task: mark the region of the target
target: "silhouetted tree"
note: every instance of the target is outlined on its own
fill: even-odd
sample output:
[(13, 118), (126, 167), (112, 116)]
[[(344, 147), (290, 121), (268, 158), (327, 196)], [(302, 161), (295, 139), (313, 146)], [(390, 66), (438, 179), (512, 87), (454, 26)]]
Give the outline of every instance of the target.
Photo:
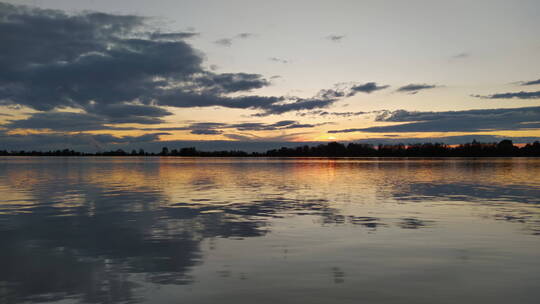
[(161, 153), (158, 155), (165, 156), (169, 155), (169, 149), (167, 147), (163, 147)]

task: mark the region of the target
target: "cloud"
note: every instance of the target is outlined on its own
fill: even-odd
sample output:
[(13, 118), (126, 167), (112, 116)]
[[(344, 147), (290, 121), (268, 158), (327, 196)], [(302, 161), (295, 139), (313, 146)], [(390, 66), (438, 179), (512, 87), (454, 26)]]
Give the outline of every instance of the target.
[(105, 130), (116, 129), (107, 125), (109, 122), (103, 118), (97, 115), (83, 113), (61, 112), (48, 112), (46, 113), (36, 113), (25, 119), (11, 121), (4, 126), (11, 129), (46, 129), (58, 131), (67, 131), (71, 132), (76, 131), (101, 130)]
[(270, 85), (270, 82), (258, 74), (240, 73), (224, 73), (222, 74), (211, 74), (205, 75), (199, 79), (195, 79), (197, 86), (205, 87), (206, 92), (211, 92), (214, 94), (221, 94), (245, 91), (261, 88)]
[(340, 133), (361, 132), (384, 133), (421, 132), (468, 132), (491, 131), (517, 130), (540, 129), (540, 107), (527, 107), (523, 108), (471, 110), (461, 111), (431, 112), (412, 112), (404, 110), (390, 111), (383, 111), (374, 119), (379, 122), (407, 122), (402, 124), (387, 126), (382, 126), (363, 128), (357, 128), (338, 130), (332, 130), (328, 133)]
[(235, 141), (249, 141), (253, 139), (253, 137), (248, 135), (234, 134), (224, 134), (225, 137), (231, 139)]
[(190, 32), (178, 32), (166, 33), (156, 32), (154, 33), (150, 33), (149, 35), (150, 39), (157, 40), (179, 40), (191, 38), (195, 37), (200, 35), (200, 33)]
[(540, 79), (536, 79), (538, 80), (527, 81), (522, 83), (521, 85), (525, 86), (530, 85), (540, 85)]
[(161, 41), (163, 37), (186, 37), (186, 33), (160, 33), (150, 34), (150, 39), (132, 38), (144, 24), (145, 18), (134, 16), (123, 16), (93, 13), (68, 16), (58, 11), (49, 11), (2, 4), (0, 8), (0, 29), (5, 45), (0, 51), (0, 101), (4, 104), (18, 104), (44, 111), (65, 107), (83, 108), (88, 111), (92, 110), (92, 104), (116, 104), (136, 101), (143, 104), (159, 104), (159, 97), (195, 95), (205, 96), (201, 100), (215, 98), (214, 106), (223, 100), (226, 106), (229, 98), (220, 98), (219, 94), (249, 90), (269, 85), (259, 74), (235, 73), (218, 74), (204, 70), (201, 65), (203, 56), (184, 41)]
[[(203, 67), (203, 55), (184, 40), (196, 36), (195, 32), (148, 32), (147, 19), (139, 16), (90, 13), (67, 14), (61, 11), (37, 9), (0, 3), (0, 35), (3, 41), (0, 51), (0, 105), (11, 106), (25, 106), (41, 112), (51, 112), (56, 116), (59, 109), (74, 108), (89, 115), (84, 118), (93, 120), (94, 125), (130, 123), (151, 124), (162, 122), (163, 117), (172, 114), (160, 107), (165, 106), (182, 108), (219, 106), (229, 108), (259, 110), (262, 115), (280, 114), (291, 111), (310, 110), (327, 107), (339, 100), (353, 95), (356, 91), (370, 92), (383, 87), (359, 87), (347, 91), (340, 89), (321, 90), (318, 95), (308, 98), (276, 96), (262, 96), (246, 93), (272, 85), (263, 75), (248, 73), (216, 73)], [(37, 116), (23, 123), (31, 126), (38, 119), (48, 119), (48, 116)], [(254, 36), (250, 33), (241, 33), (232, 38), (244, 39)], [(20, 122), (11, 125), (24, 125)]]
[(290, 97), (289, 100), (295, 100), (292, 102), (276, 102), (260, 107), (266, 111), (253, 115), (258, 117), (276, 114), (281, 114), (286, 112), (308, 110), (312, 110), (320, 108), (325, 108), (344, 98), (355, 96), (358, 92), (369, 93), (389, 87), (387, 86), (379, 86), (374, 82), (369, 82), (364, 84), (348, 83), (338, 83), (331, 89), (322, 89), (314, 96), (310, 98), (306, 98)]
[(314, 111), (302, 112), (298, 112), (297, 115), (302, 117), (307, 116), (328, 116), (347, 117), (351, 117), (369, 114), (370, 112), (359, 111), (355, 112), (350, 111), (346, 112), (331, 112), (320, 110), (312, 110)]
[(172, 113), (160, 107), (150, 105), (119, 103), (118, 103), (116, 104), (90, 104), (84, 108), (86, 111), (93, 114), (102, 116), (111, 123), (127, 123), (150, 124), (163, 123), (162, 117), (172, 115)]
[(135, 144), (139, 145), (141, 144), (160, 141), (160, 135), (166, 135), (169, 133), (156, 133), (146, 134), (139, 136), (125, 136), (121, 137), (108, 134), (98, 134), (78, 133), (67, 136), (63, 133), (33, 134), (4, 134), (0, 133), (0, 144), (2, 149), (13, 150), (39, 150), (43, 151), (69, 148), (81, 151), (96, 151), (112, 145), (123, 144)]
[(339, 100), (339, 98), (333, 98), (327, 97), (319, 98), (316, 97), (312, 98), (297, 98), (294, 102), (284, 103), (273, 103), (265, 107), (263, 113), (256, 114), (253, 116), (264, 116), (271, 115), (280, 114), (293, 111), (305, 110), (309, 110), (317, 108), (323, 108), (327, 107), (331, 105)]
[(345, 35), (339, 35), (331, 34), (333, 35), (329, 35), (325, 37), (327, 39), (334, 42), (341, 42), (345, 37)]
[(241, 33), (235, 36), (238, 37), (236, 38), (245, 39), (250, 38), (255, 36), (255, 34), (246, 32), (245, 33)]
[(375, 145), (380, 144), (398, 144), (400, 143), (405, 144), (428, 143), (442, 143), (450, 145), (469, 143), (475, 140), (479, 142), (489, 143), (498, 142), (505, 139), (511, 140), (515, 143), (531, 143), (540, 140), (540, 137), (514, 137), (491, 135), (476, 134), (472, 135), (447, 136), (439, 137), (402, 137), (398, 135), (394, 135), (375, 138), (363, 138), (353, 141), (358, 143), (373, 144)]
[(190, 132), (191, 134), (202, 135), (218, 135), (222, 133), (222, 131), (213, 129), (195, 129)]
[(223, 133), (223, 130), (252, 131), (270, 131), (290, 129), (311, 128), (328, 123), (310, 124), (305, 124), (292, 120), (283, 120), (272, 123), (265, 123), (255, 122), (237, 123), (229, 124), (225, 123), (201, 122), (193, 123), (183, 127), (171, 128), (146, 128), (147, 131), (162, 131), (185, 130), (191, 130), (191, 134), (219, 134)]
[(405, 86), (400, 87), (395, 91), (400, 92), (412, 94), (415, 94), (422, 90), (432, 89), (435, 88), (440, 87), (436, 85), (426, 84), (409, 84)]
[[(283, 145), (275, 143), (280, 143), (290, 141), (289, 145), (298, 140), (301, 136), (307, 133), (300, 133), (284, 134), (276, 136), (266, 136), (262, 137), (247, 133), (243, 133), (241, 134), (224, 134), (224, 136), (230, 139), (241, 142), (246, 146), (248, 151), (253, 151), (251, 143), (270, 143), (274, 142), (274, 144), (268, 144), (274, 148), (282, 147)], [(300, 145), (297, 141), (296, 146)]]
[(382, 90), (389, 87), (389, 85), (385, 85), (379, 86), (374, 82), (368, 82), (368, 83), (356, 85), (351, 88), (352, 91), (357, 92), (371, 93), (375, 91)]
[(488, 95), (471, 95), (471, 96), (479, 98), (488, 99), (515, 99), (513, 98), (520, 99), (539, 99), (540, 97), (540, 91), (536, 91), (530, 92), (521, 91), (519, 92), (497, 93), (496, 94)]
[(143, 17), (113, 15), (98, 13), (88, 13), (76, 15), (67, 15), (59, 11), (42, 10), (4, 4), (0, 4), (0, 34), (3, 38), (3, 46), (0, 50), (0, 100), (5, 104), (20, 104), (39, 110), (49, 110), (60, 107), (83, 107), (91, 103), (119, 103), (139, 99), (144, 103), (149, 103), (153, 94), (161, 88), (174, 82), (187, 80), (193, 75), (200, 72), (202, 59), (200, 54), (183, 41), (167, 41), (133, 38), (146, 21)]
[(82, 113), (61, 112), (55, 113), (38, 113), (26, 119), (12, 121), (6, 127), (13, 129), (29, 129), (38, 130), (47, 129), (57, 131), (75, 132), (80, 131), (108, 130), (159, 131), (190, 131), (191, 134), (204, 135), (213, 135), (222, 134), (224, 130), (249, 131), (271, 131), (291, 129), (295, 129), (312, 128), (331, 123), (327, 122), (312, 124), (301, 123), (294, 120), (284, 120), (273, 123), (250, 122), (236, 123), (197, 122), (178, 127), (152, 127), (148, 126), (142, 127), (126, 127), (108, 126), (109, 122), (104, 120), (99, 116)]
[(296, 121), (292, 120), (285, 120), (279, 121), (271, 124), (259, 123), (250, 123), (232, 124), (227, 126), (227, 128), (233, 128), (239, 131), (259, 131), (266, 130), (264, 131), (273, 130), (293, 129), (302, 128), (312, 128), (323, 124), (302, 124)]
[(172, 114), (162, 108), (140, 105), (132, 105), (114, 104), (112, 105), (106, 105), (94, 111), (97, 114), (91, 113), (57, 112), (41, 112), (35, 113), (27, 118), (18, 120), (10, 120), (4, 127), (12, 129), (46, 129), (58, 131), (65, 131), (69, 132), (76, 131), (103, 130), (131, 130), (136, 128), (113, 126), (116, 124), (129, 123), (150, 125), (163, 123), (162, 116)]
[(214, 42), (214, 43), (220, 45), (220, 46), (224, 46), (228, 47), (232, 46), (232, 39), (228, 38), (221, 38), (223, 39), (219, 39), (215, 41)]
[[(149, 31), (148, 19), (140, 16), (86, 12), (70, 14), (56, 10), (47, 10), (0, 3), (0, 35), (2, 42), (0, 49), (0, 105), (21, 108), (27, 107), (37, 111), (22, 119), (5, 118), (1, 142), (11, 147), (22, 146), (44, 149), (63, 143), (73, 147), (142, 142), (152, 142), (168, 131), (185, 131), (200, 135), (234, 136), (233, 132), (271, 131), (313, 128), (322, 124), (310, 124), (289, 120), (282, 120), (272, 123), (247, 122), (234, 124), (212, 123), (196, 123), (179, 127), (159, 127), (172, 113), (164, 107), (186, 108), (219, 106), (227, 108), (256, 110), (262, 116), (298, 111), (313, 111), (328, 107), (341, 100), (359, 93), (370, 93), (387, 87), (375, 83), (353, 84), (321, 90), (313, 97), (279, 96), (262, 96), (252, 92), (272, 84), (264, 75), (249, 73), (218, 73), (205, 67), (203, 54), (191, 46), (186, 40), (197, 36), (196, 32), (171, 32)], [(102, 131), (125, 130), (159, 132), (133, 137), (119, 137), (107, 134), (95, 135), (75, 132)], [(8, 135), (4, 133), (14, 129), (43, 130), (51, 133), (39, 135)], [(241, 33), (229, 39), (245, 39), (253, 37), (252, 33)], [(270, 139), (275, 140), (295, 139), (300, 133)], [(247, 136), (253, 140), (265, 140), (254, 135), (237, 133), (236, 136)], [(334, 112), (336, 116), (356, 115), (354, 113)]]
[(270, 57), (269, 60), (275, 62), (286, 64), (290, 62), (286, 59), (275, 57)]
[(262, 101), (259, 105), (255, 106), (265, 111), (264, 112), (252, 115), (258, 117), (285, 113), (293, 111), (308, 110), (319, 108), (325, 108), (333, 104), (342, 98), (354, 95), (349, 92), (349, 90), (335, 88), (333, 89), (325, 89), (321, 90), (314, 96), (310, 98), (289, 97), (288, 99), (283, 98), (280, 100), (273, 100), (270, 102), (266, 102)]
[(195, 93), (178, 91), (165, 92), (161, 95), (158, 96), (160, 105), (183, 108), (196, 107), (202, 107), (219, 106), (228, 108), (245, 109), (255, 109), (266, 110), (278, 106), (275, 104), (288, 100), (284, 97), (268, 96), (259, 96), (255, 95), (251, 96), (237, 96), (233, 97), (220, 95), (200, 93)]

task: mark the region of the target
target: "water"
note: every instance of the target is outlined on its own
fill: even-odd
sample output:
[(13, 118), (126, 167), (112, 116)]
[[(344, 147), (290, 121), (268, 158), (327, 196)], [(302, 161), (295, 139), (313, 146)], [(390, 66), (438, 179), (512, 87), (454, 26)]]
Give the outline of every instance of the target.
[(136, 302), (159, 303), (538, 303), (540, 294), (540, 159), (300, 159), (98, 158), (0, 158), (0, 303), (77, 302), (103, 303)]

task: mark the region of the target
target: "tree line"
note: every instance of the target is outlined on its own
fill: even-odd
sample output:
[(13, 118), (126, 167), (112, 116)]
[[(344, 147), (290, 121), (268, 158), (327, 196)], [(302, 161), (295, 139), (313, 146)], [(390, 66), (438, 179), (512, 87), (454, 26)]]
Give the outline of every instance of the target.
[(482, 143), (475, 141), (469, 143), (458, 145), (449, 145), (441, 143), (395, 144), (380, 144), (376, 146), (369, 144), (350, 143), (346, 145), (341, 143), (333, 142), (327, 144), (309, 147), (305, 146), (294, 148), (283, 148), (276, 150), (270, 150), (265, 153), (265, 156), (299, 156), (332, 157), (480, 157), (521, 156), (540, 156), (540, 143), (538, 141), (521, 146), (515, 146), (511, 140), (503, 140), (498, 143)]
[(263, 152), (227, 151), (200, 151), (193, 147), (169, 150), (166, 146), (159, 153), (147, 152), (141, 149), (128, 152), (121, 149), (93, 153), (79, 152), (69, 149), (50, 151), (12, 151), (0, 150), (0, 156), (176, 156), (199, 157), (536, 157), (540, 156), (540, 142), (529, 143), (524, 145), (517, 146), (510, 140), (503, 140), (498, 143), (483, 143), (475, 141), (459, 145), (448, 145), (441, 143), (393, 144), (381, 144), (377, 145), (354, 143), (346, 144), (335, 142), (313, 146), (304, 145), (293, 148), (284, 147)]

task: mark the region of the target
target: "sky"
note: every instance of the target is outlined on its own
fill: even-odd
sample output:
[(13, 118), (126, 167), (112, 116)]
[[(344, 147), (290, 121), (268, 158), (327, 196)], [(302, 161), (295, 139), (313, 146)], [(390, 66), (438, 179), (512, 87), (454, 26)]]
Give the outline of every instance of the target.
[(207, 1), (19, 0), (0, 3), (0, 149), (30, 149), (41, 150), (67, 148), (89, 151), (116, 147), (157, 149), (165, 144), (171, 147), (198, 146), (208, 150), (233, 149), (257, 150), (325, 141), (358, 142), (445, 142), (453, 144), (479, 139), (494, 142), (508, 137), (516, 142), (531, 142), (540, 138), (540, 1), (524, 1)]

